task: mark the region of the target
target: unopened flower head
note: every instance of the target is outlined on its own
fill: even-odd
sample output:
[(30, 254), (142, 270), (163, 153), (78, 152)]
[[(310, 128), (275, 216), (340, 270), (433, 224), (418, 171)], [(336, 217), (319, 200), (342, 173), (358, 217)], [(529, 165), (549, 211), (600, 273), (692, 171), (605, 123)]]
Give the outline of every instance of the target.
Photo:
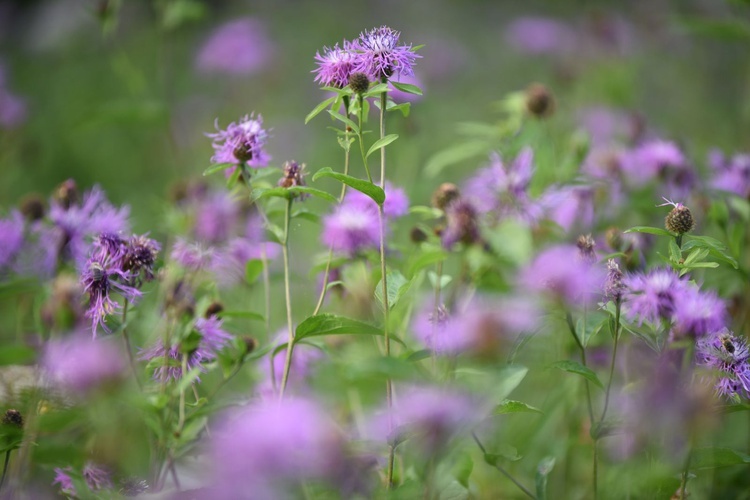
[(617, 263), (614, 259), (609, 259), (607, 263), (607, 277), (605, 283), (604, 294), (606, 298), (615, 302), (616, 303), (620, 303), (627, 286), (623, 282), (624, 276)]
[[(304, 179), (305, 171), (305, 164), (300, 164), (295, 161), (289, 161), (284, 164), (283, 169), (283, 174), (281, 178), (278, 182), (278, 186), (285, 188), (298, 187), (306, 186)], [(301, 193), (296, 195), (298, 199), (302, 199), (306, 198), (310, 195), (305, 193)]]
[(678, 203), (673, 202), (664, 198), (666, 203), (658, 206), (671, 205), (674, 207), (665, 218), (665, 225), (666, 229), (679, 235), (687, 233), (693, 230), (695, 226), (695, 221), (689, 208), (678, 202)]
[(344, 41), (342, 47), (337, 44), (330, 48), (324, 46), (322, 55), (318, 52), (315, 56), (316, 64), (319, 66), (312, 72), (316, 74), (315, 81), (321, 85), (339, 88), (343, 88), (350, 83), (350, 77), (354, 71), (356, 65), (360, 54), (352, 50), (351, 42)]
[(263, 128), (262, 115), (245, 115), (237, 122), (232, 122), (223, 130), (218, 128), (218, 119), (215, 125), (218, 132), (206, 135), (213, 139), (214, 154), (211, 159), (211, 163), (236, 165), (244, 163), (253, 168), (261, 168), (267, 166), (271, 158), (264, 148), (269, 136), (267, 130)]
[(593, 263), (597, 261), (595, 250), (596, 244), (590, 233), (586, 235), (580, 235), (577, 240), (576, 245), (579, 250), (579, 258), (584, 261), (589, 263)]
[(477, 217), (477, 211), (471, 202), (458, 198), (446, 207), (445, 211), (446, 219), (446, 225), (441, 234), (441, 238), (442, 244), (445, 248), (449, 249), (459, 242), (469, 245), (481, 241)]
[(356, 69), (369, 75), (374, 79), (381, 80), (387, 80), (395, 73), (406, 75), (413, 75), (412, 67), (419, 56), (413, 52), (410, 45), (399, 45), (400, 32), (393, 30), (385, 25), (362, 33), (352, 46), (360, 55)]

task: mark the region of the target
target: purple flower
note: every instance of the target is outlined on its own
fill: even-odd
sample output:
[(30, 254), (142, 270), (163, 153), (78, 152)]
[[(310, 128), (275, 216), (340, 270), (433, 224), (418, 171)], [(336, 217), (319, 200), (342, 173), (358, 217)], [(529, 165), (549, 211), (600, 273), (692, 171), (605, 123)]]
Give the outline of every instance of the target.
[(629, 143), (640, 136), (643, 128), (641, 122), (633, 114), (629, 114), (619, 110), (602, 106), (595, 106), (579, 110), (577, 117), (579, 123), (587, 132), (594, 147), (599, 147), (616, 142), (625, 142)]
[(217, 244), (227, 241), (234, 232), (239, 221), (240, 207), (238, 201), (225, 191), (214, 191), (208, 194), (195, 204), (195, 216), (193, 226), (193, 231), (197, 240), (210, 244)]
[(228, 343), (234, 337), (230, 334), (222, 329), (222, 320), (214, 316), (207, 318), (200, 318), (196, 320), (194, 327), (197, 332), (201, 334), (201, 339), (199, 347), (202, 360), (208, 361), (216, 358), (218, 354)]
[(0, 245), (0, 271), (9, 267), (24, 243), (24, 220), (22, 215), (19, 211), (14, 210), (7, 219), (0, 219), (0, 241), (2, 241), (2, 245)]
[(130, 273), (131, 279), (138, 283), (142, 279), (148, 281), (154, 280), (153, 267), (155, 263), (157, 255), (161, 248), (160, 244), (146, 235), (133, 235), (127, 242), (125, 254), (122, 259), (122, 266), (124, 270)]
[(598, 265), (590, 263), (581, 258), (579, 249), (571, 245), (557, 245), (549, 248), (540, 253), (520, 274), (520, 284), (531, 291), (550, 293), (556, 298), (565, 302), (569, 305), (578, 305), (592, 302), (601, 292), (604, 281), (604, 272)]
[(79, 393), (83, 393), (112, 381), (120, 378), (124, 371), (126, 365), (118, 348), (108, 340), (86, 338), (79, 334), (75, 334), (67, 338), (59, 340), (50, 340), (45, 347), (42, 359), (42, 366), (53, 381), (68, 390)]
[(479, 415), (476, 403), (470, 397), (450, 389), (431, 387), (414, 387), (396, 395), (392, 409), (385, 409), (379, 417), (374, 418), (369, 430), (374, 439), (397, 443), (407, 438), (416, 443), (419, 450), (424, 458), (428, 458), (444, 450), (449, 441), (462, 429), (478, 419)]
[(521, 17), (514, 20), (506, 29), (505, 40), (519, 52), (533, 55), (546, 54), (564, 54), (570, 52), (576, 45), (576, 33), (569, 25), (551, 18), (539, 17)]
[(77, 497), (77, 491), (69, 474), (72, 470), (71, 466), (64, 468), (54, 468), (55, 477), (51, 485), (59, 484), (61, 494), (72, 497)]
[[(408, 213), (409, 205), (409, 200), (403, 188), (395, 186), (387, 180), (384, 189), (386, 197), (383, 207), (384, 214), (387, 218), (392, 219), (398, 218)], [(359, 206), (364, 210), (377, 211), (377, 205), (373, 199), (361, 192), (350, 188), (345, 196), (344, 203), (353, 206)]]
[(232, 75), (249, 75), (258, 72), (268, 66), (275, 52), (273, 43), (269, 38), (265, 27), (261, 21), (251, 18), (244, 18), (225, 23), (214, 31), (199, 51), (196, 61), (197, 69), (205, 73), (220, 73)]
[(60, 235), (59, 230), (40, 221), (36, 221), (27, 226), (25, 240), (21, 249), (17, 252), (12, 264), (13, 271), (22, 276), (35, 276), (41, 279), (49, 279), (54, 275), (58, 262), (58, 251)]
[[(156, 359), (163, 361), (154, 369), (153, 379), (166, 384), (172, 380), (177, 381), (181, 379), (183, 375), (182, 365), (183, 357), (178, 345), (171, 345), (168, 350), (161, 339), (150, 347), (139, 352), (138, 359), (149, 362)], [(202, 364), (203, 354), (200, 348), (187, 355), (186, 364), (186, 371), (189, 372), (197, 367), (201, 372), (205, 372), (206, 368)]]
[(190, 243), (183, 239), (179, 238), (174, 243), (171, 254), (171, 258), (187, 269), (194, 271), (198, 271), (209, 267), (213, 262), (215, 251), (212, 247), (205, 248), (197, 243)]
[(318, 51), (315, 56), (317, 66), (319, 67), (312, 71), (317, 74), (314, 81), (323, 86), (329, 86), (339, 88), (345, 88), (349, 83), (349, 78), (358, 62), (360, 54), (354, 51), (351, 43), (345, 40), (341, 49), (337, 43), (333, 48), (324, 47), (322, 56)]
[(708, 162), (713, 172), (713, 177), (710, 184), (712, 188), (733, 193), (744, 198), (750, 198), (750, 154), (737, 154), (730, 158), (726, 158), (720, 151), (715, 150), (710, 153)]
[(348, 203), (344, 202), (334, 209), (334, 212), (323, 218), (323, 229), (321, 237), (323, 243), (331, 247), (335, 252), (352, 256), (363, 250), (378, 247), (380, 240), (379, 219), (376, 210), (369, 208), (363, 207), (356, 203)]
[(624, 297), (625, 305), (624, 309), (627, 317), (632, 320), (636, 318), (641, 325), (645, 320), (654, 323), (658, 323), (660, 319), (671, 319), (677, 303), (688, 291), (688, 286), (686, 282), (681, 280), (674, 271), (667, 269), (655, 269), (647, 274), (640, 273), (627, 275), (624, 280), (627, 291)]
[(411, 45), (399, 45), (400, 32), (393, 30), (386, 25), (361, 33), (358, 39), (351, 46), (360, 53), (357, 63), (356, 71), (362, 72), (377, 80), (387, 80), (395, 73), (406, 76), (414, 74), (412, 68), (417, 58), (421, 57), (412, 51)]
[(113, 487), (112, 478), (112, 472), (108, 469), (89, 462), (83, 467), (82, 474), (87, 485), (92, 491), (96, 491), (104, 489), (110, 489)]
[(687, 163), (685, 156), (675, 143), (662, 140), (653, 140), (640, 145), (623, 155), (621, 159), (622, 170), (630, 184), (635, 187), (640, 187), (657, 178), (664, 183), (665, 192), (668, 197), (686, 198), (696, 183), (697, 179), (694, 171)]
[(673, 333), (680, 336), (699, 337), (720, 330), (725, 326), (727, 317), (725, 303), (712, 291), (701, 291), (696, 287), (690, 286), (674, 300), (674, 324)]
[(729, 329), (724, 328), (702, 337), (696, 344), (696, 358), (698, 363), (718, 372), (720, 378), (715, 386), (717, 393), (731, 400), (737, 401), (741, 397), (750, 398), (750, 349), (745, 338), (735, 336)]
[(241, 283), (245, 278), (247, 262), (254, 259), (268, 261), (276, 259), (280, 252), (280, 246), (274, 243), (264, 242), (256, 242), (249, 238), (238, 238), (231, 239), (223, 248), (217, 250), (211, 263), (210, 268), (218, 280), (218, 284), (225, 288)]
[(590, 186), (582, 185), (551, 187), (541, 196), (540, 203), (546, 212), (548, 218), (556, 223), (566, 232), (570, 232), (575, 227), (579, 231), (587, 231), (592, 228), (594, 221), (594, 191)]
[(21, 125), (26, 119), (27, 113), (25, 100), (15, 95), (7, 89), (0, 86), (0, 128), (9, 129), (15, 128)]
[(106, 332), (110, 332), (105, 323), (106, 316), (111, 315), (121, 307), (111, 296), (112, 292), (118, 292), (124, 299), (134, 302), (142, 295), (138, 290), (126, 284), (131, 281), (132, 275), (119, 267), (121, 265), (107, 256), (92, 256), (86, 264), (85, 268), (80, 277), (80, 281), (89, 297), (88, 307), (85, 316), (92, 319), (92, 326), (93, 336), (96, 337), (98, 326), (101, 326)]
[(607, 263), (607, 275), (604, 287), (604, 295), (606, 299), (614, 301), (616, 303), (620, 303), (627, 288), (623, 282), (624, 276), (617, 263), (614, 259), (609, 259)]
[[(305, 393), (309, 385), (309, 378), (315, 367), (323, 358), (323, 351), (315, 346), (303, 344), (295, 344), (293, 351), (292, 362), (289, 370), (287, 391), (297, 395)], [(269, 363), (263, 364), (263, 379), (258, 388), (258, 393), (263, 397), (270, 400), (278, 399), (278, 391), (284, 371), (286, 349), (284, 348), (273, 355)], [(278, 347), (287, 342), (288, 336), (286, 329), (278, 332), (273, 343)]]
[(529, 148), (524, 148), (510, 165), (506, 168), (498, 154), (494, 152), (490, 158), (491, 162), (489, 166), (478, 171), (476, 175), (468, 180), (463, 191), (465, 195), (480, 212), (488, 214), (496, 218), (511, 217), (527, 223), (535, 224), (542, 217), (542, 208), (528, 196), (528, 190), (533, 171), (533, 151)]
[(481, 240), (478, 224), (477, 212), (473, 204), (463, 199), (459, 198), (449, 203), (445, 210), (446, 224), (441, 233), (441, 243), (444, 248), (450, 249), (459, 242), (469, 245), (480, 241)]
[(333, 478), (345, 464), (342, 441), (335, 426), (317, 404), (307, 400), (287, 398), (282, 401), (272, 400), (256, 403), (244, 411), (227, 415), (212, 433), (211, 447), (215, 469), (215, 482), (222, 498), (246, 498), (251, 490), (252, 497), (260, 499), (285, 498), (292, 496), (286, 488), (295, 487), (302, 480)]
[(261, 115), (256, 117), (252, 114), (242, 118), (237, 122), (230, 123), (224, 131), (218, 128), (218, 119), (215, 125), (218, 132), (206, 135), (213, 139), (214, 154), (211, 159), (211, 163), (236, 165), (244, 163), (253, 168), (261, 168), (267, 166), (271, 158), (264, 148), (268, 137), (268, 132), (263, 127), (263, 121)]

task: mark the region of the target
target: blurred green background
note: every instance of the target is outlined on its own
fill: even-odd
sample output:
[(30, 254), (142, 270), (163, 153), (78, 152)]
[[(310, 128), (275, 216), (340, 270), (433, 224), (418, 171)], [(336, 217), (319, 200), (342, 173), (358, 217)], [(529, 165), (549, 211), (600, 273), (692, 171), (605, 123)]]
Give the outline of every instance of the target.
[[(444, 179), (415, 183), (427, 159), (456, 140), (456, 122), (494, 120), (496, 112), (490, 104), (534, 81), (544, 82), (556, 95), (558, 108), (550, 129), (570, 132), (577, 108), (590, 105), (607, 105), (638, 112), (667, 137), (678, 140), (700, 164), (709, 146), (735, 150), (750, 147), (750, 78), (747, 39), (734, 23), (748, 9), (739, 2), (667, 1), (598, 2), (400, 1), (369, 2), (353, 0), (330, 2), (277, 1), (123, 0), (0, 1), (0, 59), (4, 63), (6, 86), (26, 101), (27, 118), (20, 126), (0, 130), (0, 204), (5, 210), (30, 191), (45, 194), (66, 178), (75, 178), (82, 188), (99, 182), (115, 204), (131, 204), (136, 231), (155, 230), (170, 186), (178, 179), (199, 176), (208, 165), (212, 146), (203, 133), (212, 131), (215, 117), (222, 126), (253, 110), (262, 114), (273, 135), (268, 145), (276, 166), (291, 158), (308, 164), (309, 171), (340, 164), (340, 152), (323, 116), (304, 126), (303, 117), (325, 96), (313, 82), (314, 52), (345, 38), (354, 39), (362, 30), (385, 24), (402, 31), (402, 42), (425, 45), (416, 70), (426, 93), (407, 120), (394, 119), (389, 129), (406, 138), (393, 146), (389, 178), (409, 186), (412, 200), (426, 204), (430, 192), (440, 181), (461, 179), (481, 162), (481, 157), (446, 171)], [(227, 22), (249, 16), (263, 23), (273, 53), (269, 62), (249, 75), (204, 74), (196, 68), (196, 54), (215, 29)], [(507, 42), (506, 29), (515, 18), (532, 15), (557, 18), (592, 36), (584, 51), (560, 57), (525, 55)], [(624, 50), (608, 50), (606, 23), (625, 22), (628, 32)]]

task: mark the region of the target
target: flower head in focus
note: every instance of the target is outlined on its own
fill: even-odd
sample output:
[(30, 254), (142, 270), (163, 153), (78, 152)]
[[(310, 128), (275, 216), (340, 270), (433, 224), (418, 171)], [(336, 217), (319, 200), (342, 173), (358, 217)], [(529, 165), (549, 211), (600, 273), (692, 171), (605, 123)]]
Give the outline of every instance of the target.
[(271, 158), (264, 148), (269, 136), (267, 130), (263, 128), (262, 116), (252, 114), (245, 116), (236, 122), (231, 122), (226, 129), (219, 129), (217, 120), (216, 126), (217, 132), (205, 135), (213, 139), (214, 154), (210, 161), (215, 164), (223, 164), (238, 165), (243, 163), (252, 168), (261, 168), (267, 166)]
[(324, 46), (322, 55), (318, 52), (315, 56), (316, 63), (319, 67), (312, 71), (316, 74), (315, 81), (321, 85), (339, 88), (345, 88), (349, 83), (350, 77), (355, 70), (360, 54), (353, 50), (351, 42), (345, 40), (340, 48), (338, 43), (331, 48)]
[(413, 66), (419, 56), (412, 49), (410, 45), (399, 45), (400, 33), (386, 26), (382, 26), (361, 33), (358, 39), (353, 42), (352, 48), (358, 51), (360, 56), (355, 71), (361, 71), (376, 80), (386, 80), (396, 73), (408, 76), (413, 74)]

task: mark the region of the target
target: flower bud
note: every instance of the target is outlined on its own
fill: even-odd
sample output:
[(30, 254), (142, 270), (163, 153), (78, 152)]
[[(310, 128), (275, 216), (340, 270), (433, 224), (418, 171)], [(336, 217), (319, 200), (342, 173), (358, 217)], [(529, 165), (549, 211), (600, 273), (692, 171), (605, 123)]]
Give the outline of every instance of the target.
[(579, 250), (579, 256), (584, 262), (592, 263), (596, 261), (596, 256), (594, 250), (595, 246), (595, 242), (590, 234), (586, 235), (580, 235), (577, 241), (576, 245)]
[(24, 420), (21, 414), (18, 410), (12, 409), (8, 409), (3, 416), (2, 421), (2, 425), (10, 425), (19, 428), (23, 428), (24, 424)]
[(435, 191), (432, 196), (432, 203), (433, 207), (443, 210), (453, 201), (460, 197), (460, 192), (458, 187), (452, 183), (442, 183)]
[(690, 232), (695, 226), (695, 222), (690, 209), (678, 202), (665, 218), (665, 226), (667, 230), (680, 235)]
[(233, 152), (233, 156), (240, 162), (244, 163), (253, 160), (253, 154), (252, 145), (248, 143), (241, 143), (234, 148)]
[(20, 211), (29, 221), (33, 222), (42, 219), (45, 214), (45, 204), (43, 199), (38, 194), (30, 194), (25, 196), (20, 203)]
[(77, 186), (74, 180), (68, 179), (58, 186), (55, 190), (53, 197), (65, 210), (78, 203), (78, 193)]
[(369, 89), (370, 81), (368, 77), (365, 73), (359, 72), (355, 72), (349, 75), (349, 84), (351, 88), (355, 93), (360, 95), (364, 93)]
[(555, 104), (554, 98), (550, 91), (543, 85), (538, 83), (533, 83), (525, 90), (526, 100), (526, 107), (529, 113), (538, 118), (545, 118), (549, 116), (554, 112)]
[(410, 233), (410, 238), (413, 243), (418, 244), (427, 241), (427, 235), (422, 229), (418, 227), (413, 227)]
[(210, 304), (206, 310), (204, 316), (207, 320), (213, 316), (220, 314), (224, 309), (223, 304), (217, 301)]

